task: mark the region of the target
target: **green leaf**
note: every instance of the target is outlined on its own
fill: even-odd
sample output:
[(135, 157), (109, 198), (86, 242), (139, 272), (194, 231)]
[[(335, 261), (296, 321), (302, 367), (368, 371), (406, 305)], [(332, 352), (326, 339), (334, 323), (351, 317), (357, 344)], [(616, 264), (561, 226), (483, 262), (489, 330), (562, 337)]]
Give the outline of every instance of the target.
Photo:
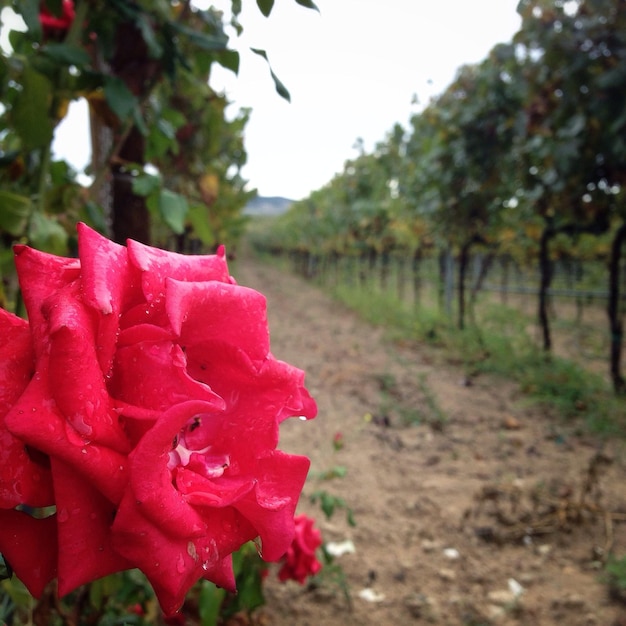
[(45, 4), (47, 8), (53, 15), (57, 17), (61, 17), (63, 13), (63, 0), (46, 0)]
[(27, 226), (31, 203), (28, 197), (18, 195), (4, 190), (0, 190), (0, 229), (5, 231), (14, 236), (19, 236), (23, 234)]
[(269, 62), (267, 54), (264, 50), (253, 48), (251, 48), (252, 52), (264, 58), (267, 62), (270, 69), (270, 73), (273, 80), (275, 84), (275, 88), (279, 95), (289, 102), (291, 101), (290, 93), (284, 85), (278, 78), (273, 71)]
[(155, 126), (161, 134), (163, 134), (167, 139), (171, 140), (175, 139), (176, 135), (176, 130), (174, 126), (167, 120), (163, 118), (159, 118), (156, 122)]
[(137, 195), (146, 197), (158, 190), (161, 184), (161, 180), (159, 176), (144, 173), (133, 178), (132, 187), (132, 192)]
[(208, 220), (207, 209), (206, 205), (200, 204), (190, 205), (187, 217), (191, 225), (195, 235), (207, 246), (212, 246), (215, 242), (215, 238)]
[(257, 4), (261, 12), (265, 17), (269, 16), (272, 10), (274, 4), (274, 0), (257, 0)]
[(347, 521), (350, 527), (356, 527), (356, 522), (354, 518), (353, 512), (351, 508), (347, 508)]
[(187, 120), (185, 116), (179, 111), (175, 109), (169, 108), (164, 108), (161, 112), (161, 117), (166, 120), (176, 129), (177, 129), (186, 124)]
[(327, 493), (323, 493), (321, 496), (320, 505), (323, 511), (327, 518), (330, 519), (334, 513), (335, 507), (338, 502), (336, 498)]
[(580, 113), (574, 115), (563, 125), (557, 130), (557, 135), (562, 138), (573, 138), (580, 134), (587, 127), (587, 120), (584, 114)]
[(0, 554), (0, 580), (10, 579), (13, 575), (13, 571), (10, 565), (4, 558), (2, 554)]
[(17, 5), (29, 31), (34, 39), (37, 40), (41, 39), (42, 33), (41, 24), (39, 18), (40, 4), (39, 0), (24, 0)]
[(90, 64), (90, 59), (89, 55), (84, 48), (74, 45), (59, 43), (48, 43), (41, 49), (43, 54), (57, 62), (65, 65), (84, 66)]
[(161, 159), (167, 155), (170, 151), (174, 154), (179, 153), (179, 146), (175, 136), (172, 136), (173, 128), (169, 123), (161, 119), (155, 124), (150, 127), (148, 134), (145, 155), (147, 160), (151, 161), (155, 159)]
[(215, 55), (215, 59), (220, 65), (226, 69), (230, 70), (237, 75), (239, 71), (240, 59), (239, 53), (235, 50), (223, 50)]
[(330, 480), (336, 478), (342, 478), (346, 476), (347, 470), (345, 466), (336, 466), (322, 473), (319, 477), (325, 480)]
[(159, 214), (168, 226), (177, 234), (184, 233), (185, 221), (188, 211), (188, 204), (185, 197), (170, 190), (166, 189), (162, 189), (158, 194), (150, 196), (147, 201), (149, 208), (156, 208)]
[(49, 145), (52, 140), (53, 132), (53, 123), (49, 116), (49, 106), (52, 96), (52, 86), (49, 80), (44, 76), (27, 65), (22, 76), (22, 88), (17, 97), (12, 112), (12, 118), (15, 129), (22, 139), (26, 149), (40, 148)]
[(237, 16), (241, 13), (242, 9), (242, 4), (241, 0), (231, 0), (231, 8), (233, 15)]
[(217, 587), (214, 583), (203, 579), (199, 595), (198, 607), (201, 621), (201, 626), (217, 626), (219, 616), (222, 603), (226, 594), (225, 590)]
[(126, 120), (128, 117), (138, 105), (138, 100), (119, 77), (110, 76), (106, 76), (104, 80), (104, 88), (105, 98), (107, 103), (111, 109), (120, 120)]
[(204, 50), (213, 51), (225, 50), (228, 42), (228, 36), (224, 33), (213, 35), (197, 31), (191, 28), (185, 26), (177, 22), (172, 22), (171, 24), (172, 28), (186, 37), (190, 43)]
[(67, 233), (57, 221), (48, 217), (41, 213), (36, 212), (32, 214), (29, 227), (29, 237), (34, 247), (40, 250), (61, 256), (67, 254), (67, 244), (68, 238)]
[(298, 4), (306, 8), (312, 9), (318, 11), (319, 13), (319, 8), (310, 0), (295, 0)]
[(146, 122), (142, 114), (140, 106), (136, 106), (132, 112), (132, 118), (137, 128), (141, 134), (145, 137), (149, 135), (149, 130), (146, 124)]
[(107, 223), (104, 210), (103, 208), (94, 202), (89, 200), (85, 203), (80, 212), (81, 221), (83, 221), (100, 232), (106, 232), (107, 227)]
[[(252, 611), (256, 608), (263, 605), (265, 602), (262, 586), (262, 579), (258, 565), (254, 568), (254, 563), (251, 563), (249, 557), (246, 560), (246, 566), (237, 578), (237, 599), (238, 605), (248, 611)], [(258, 556), (254, 555), (257, 562), (261, 561)]]
[(145, 14), (139, 14), (135, 22), (142, 35), (142, 37), (147, 47), (150, 58), (157, 59), (163, 57), (163, 49), (157, 40), (154, 29), (151, 23), (147, 18)]
[(75, 174), (70, 165), (65, 160), (59, 160), (57, 161), (53, 161), (50, 165), (49, 173), (51, 182), (54, 187), (59, 187), (73, 181)]

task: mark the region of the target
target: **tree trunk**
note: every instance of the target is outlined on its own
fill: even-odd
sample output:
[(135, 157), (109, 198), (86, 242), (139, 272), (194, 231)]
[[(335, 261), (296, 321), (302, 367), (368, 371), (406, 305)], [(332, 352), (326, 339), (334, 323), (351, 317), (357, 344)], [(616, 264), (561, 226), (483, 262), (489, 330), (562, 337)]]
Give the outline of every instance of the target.
[(380, 281), (381, 289), (383, 292), (387, 290), (389, 280), (390, 266), (390, 254), (388, 250), (383, 250), (380, 255)]
[(454, 291), (454, 264), (455, 264), (453, 252), (451, 248), (448, 248), (443, 255), (443, 260), (444, 294), (444, 300), (445, 312), (448, 318), (452, 318), (452, 307)]
[(506, 306), (508, 303), (509, 275), (510, 262), (510, 258), (508, 254), (502, 258), (501, 263), (501, 278), (500, 291), (501, 303)]
[(613, 240), (609, 261), (609, 273), (607, 314), (609, 319), (610, 335), (610, 372), (615, 393), (621, 394), (626, 391), (626, 384), (621, 373), (621, 356), (623, 336), (623, 327), (619, 303), (620, 297), (620, 266), (622, 246), (626, 240), (626, 222), (618, 228)]
[(445, 250), (441, 250), (438, 254), (438, 280), (437, 291), (438, 305), (440, 310), (449, 313), (446, 309), (448, 298), (448, 288), (450, 284), (448, 268), (449, 268), (448, 258), (451, 254), (447, 249)]
[[(144, 198), (132, 193), (132, 177), (122, 169), (125, 163), (144, 164), (145, 138), (134, 125), (125, 138), (117, 154), (117, 158), (110, 168), (113, 175), (111, 216), (113, 240), (123, 244), (129, 238), (150, 244), (150, 218)], [(129, 22), (120, 25), (117, 30), (115, 52), (110, 62), (111, 72), (123, 81), (126, 86), (141, 102), (151, 90), (162, 70), (158, 62), (152, 58), (142, 36), (135, 23)], [(120, 125), (115, 131), (118, 135), (123, 129)]]
[[(125, 244), (128, 237), (146, 244), (150, 244), (150, 218), (144, 197), (135, 195), (132, 190), (133, 177), (119, 164), (113, 164), (112, 169), (113, 178), (112, 191), (112, 232), (113, 238), (117, 243)], [(119, 159), (123, 162), (142, 163), (145, 142), (141, 133), (134, 127), (129, 134), (119, 152)]]
[(399, 257), (396, 257), (396, 289), (399, 302), (404, 302), (405, 298), (406, 288), (406, 261), (405, 257), (402, 252)]
[(483, 284), (496, 257), (495, 252), (489, 252), (486, 257), (483, 257), (480, 266), (478, 274), (474, 283), (472, 286), (468, 303), (468, 314), (472, 325), (476, 326), (475, 315), (475, 305), (479, 292), (482, 290)]
[(421, 287), (422, 283), (421, 278), (421, 252), (420, 248), (416, 248), (412, 257), (412, 273), (413, 293), (413, 297), (415, 306), (419, 306), (421, 299)]
[(546, 353), (551, 352), (552, 344), (549, 317), (549, 299), (548, 292), (551, 284), (553, 273), (553, 264), (550, 258), (549, 249), (550, 240), (554, 237), (555, 233), (554, 229), (550, 226), (546, 226), (541, 235), (539, 253), (540, 283), (538, 297), (538, 319), (543, 338), (543, 348)]
[(458, 291), (458, 329), (463, 330), (465, 326), (466, 291), (465, 287), (467, 270), (469, 264), (470, 252), (472, 241), (464, 243), (460, 250), (458, 274), (459, 278)]
[(362, 252), (358, 258), (357, 265), (358, 263), (358, 279), (359, 285), (362, 289), (367, 285), (368, 273), (368, 269), (371, 265), (370, 252), (369, 250)]

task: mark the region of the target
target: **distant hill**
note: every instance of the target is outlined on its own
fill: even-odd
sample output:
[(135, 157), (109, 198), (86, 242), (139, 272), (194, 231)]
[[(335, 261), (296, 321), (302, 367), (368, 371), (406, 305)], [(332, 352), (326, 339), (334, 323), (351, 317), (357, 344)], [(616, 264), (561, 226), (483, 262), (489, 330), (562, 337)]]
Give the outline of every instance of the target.
[(288, 209), (294, 201), (290, 199), (282, 197), (263, 197), (259, 196), (250, 201), (244, 210), (244, 215), (257, 216), (273, 216), (280, 215), (288, 210)]

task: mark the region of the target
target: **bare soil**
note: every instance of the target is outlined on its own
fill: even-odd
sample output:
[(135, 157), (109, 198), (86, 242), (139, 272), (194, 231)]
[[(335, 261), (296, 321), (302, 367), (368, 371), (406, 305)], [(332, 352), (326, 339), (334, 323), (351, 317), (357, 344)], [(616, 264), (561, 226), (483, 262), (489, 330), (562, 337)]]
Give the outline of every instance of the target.
[[(520, 625), (617, 626), (626, 624), (626, 605), (610, 595), (602, 576), (602, 564), (609, 550), (621, 558), (626, 552), (626, 505), (624, 441), (602, 441), (528, 403), (514, 383), (482, 375), (468, 383), (460, 369), (445, 361), (445, 355), (420, 345), (398, 345), (314, 286), (271, 266), (240, 258), (230, 267), (238, 282), (267, 295), (273, 355), (306, 370), (308, 387), (318, 402), (320, 416), (307, 423), (292, 419), (282, 424), (281, 449), (310, 456), (313, 465), (298, 509), (315, 517), (326, 542), (353, 541), (355, 551), (336, 558), (350, 591), (350, 600), (329, 576), (316, 585), (279, 584), (273, 570), (266, 582), (267, 605), (258, 616), (259, 623), (279, 626), (400, 625), (410, 623), (449, 625)], [(339, 508), (327, 520), (318, 504), (310, 503), (310, 496), (321, 490), (345, 501), (357, 525), (349, 525), (345, 509)], [(336, 449), (332, 440), (340, 432), (344, 447)]]

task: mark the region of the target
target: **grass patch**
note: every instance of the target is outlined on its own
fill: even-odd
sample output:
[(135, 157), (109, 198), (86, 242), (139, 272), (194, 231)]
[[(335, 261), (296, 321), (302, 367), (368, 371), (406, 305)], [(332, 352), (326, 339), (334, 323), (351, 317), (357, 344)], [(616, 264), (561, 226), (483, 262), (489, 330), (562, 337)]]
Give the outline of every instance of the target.
[(427, 384), (427, 377), (425, 374), (421, 374), (418, 378), (418, 384), (421, 391), (425, 398), (429, 411), (430, 418), (427, 420), (429, 424), (434, 430), (443, 431), (444, 427), (448, 420), (447, 416), (438, 403), (435, 395), (431, 389)]
[[(486, 373), (505, 377), (518, 383), (530, 402), (537, 403), (565, 419), (576, 419), (594, 433), (626, 437), (625, 400), (615, 395), (609, 384), (603, 377), (589, 371), (581, 364), (543, 352), (527, 331), (535, 321), (516, 308), (495, 304), (481, 307), (480, 327), (472, 326), (460, 331), (448, 317), (433, 308), (424, 307), (414, 308), (386, 293), (370, 290), (366, 291), (356, 286), (341, 285), (333, 288), (332, 292), (335, 297), (372, 324), (385, 327), (392, 339), (421, 342), (444, 349), (447, 359), (463, 366), (467, 376)], [(437, 406), (429, 406), (429, 411), (437, 421)], [(427, 389), (421, 389), (428, 400)]]
[(394, 296), (374, 291), (367, 291), (358, 287), (341, 284), (332, 288), (332, 295), (339, 301), (359, 314), (364, 319), (375, 326), (382, 326), (388, 329), (393, 339), (407, 339), (423, 341), (435, 345), (441, 345), (446, 335), (447, 323), (435, 308), (422, 308), (418, 311), (413, 309)]

